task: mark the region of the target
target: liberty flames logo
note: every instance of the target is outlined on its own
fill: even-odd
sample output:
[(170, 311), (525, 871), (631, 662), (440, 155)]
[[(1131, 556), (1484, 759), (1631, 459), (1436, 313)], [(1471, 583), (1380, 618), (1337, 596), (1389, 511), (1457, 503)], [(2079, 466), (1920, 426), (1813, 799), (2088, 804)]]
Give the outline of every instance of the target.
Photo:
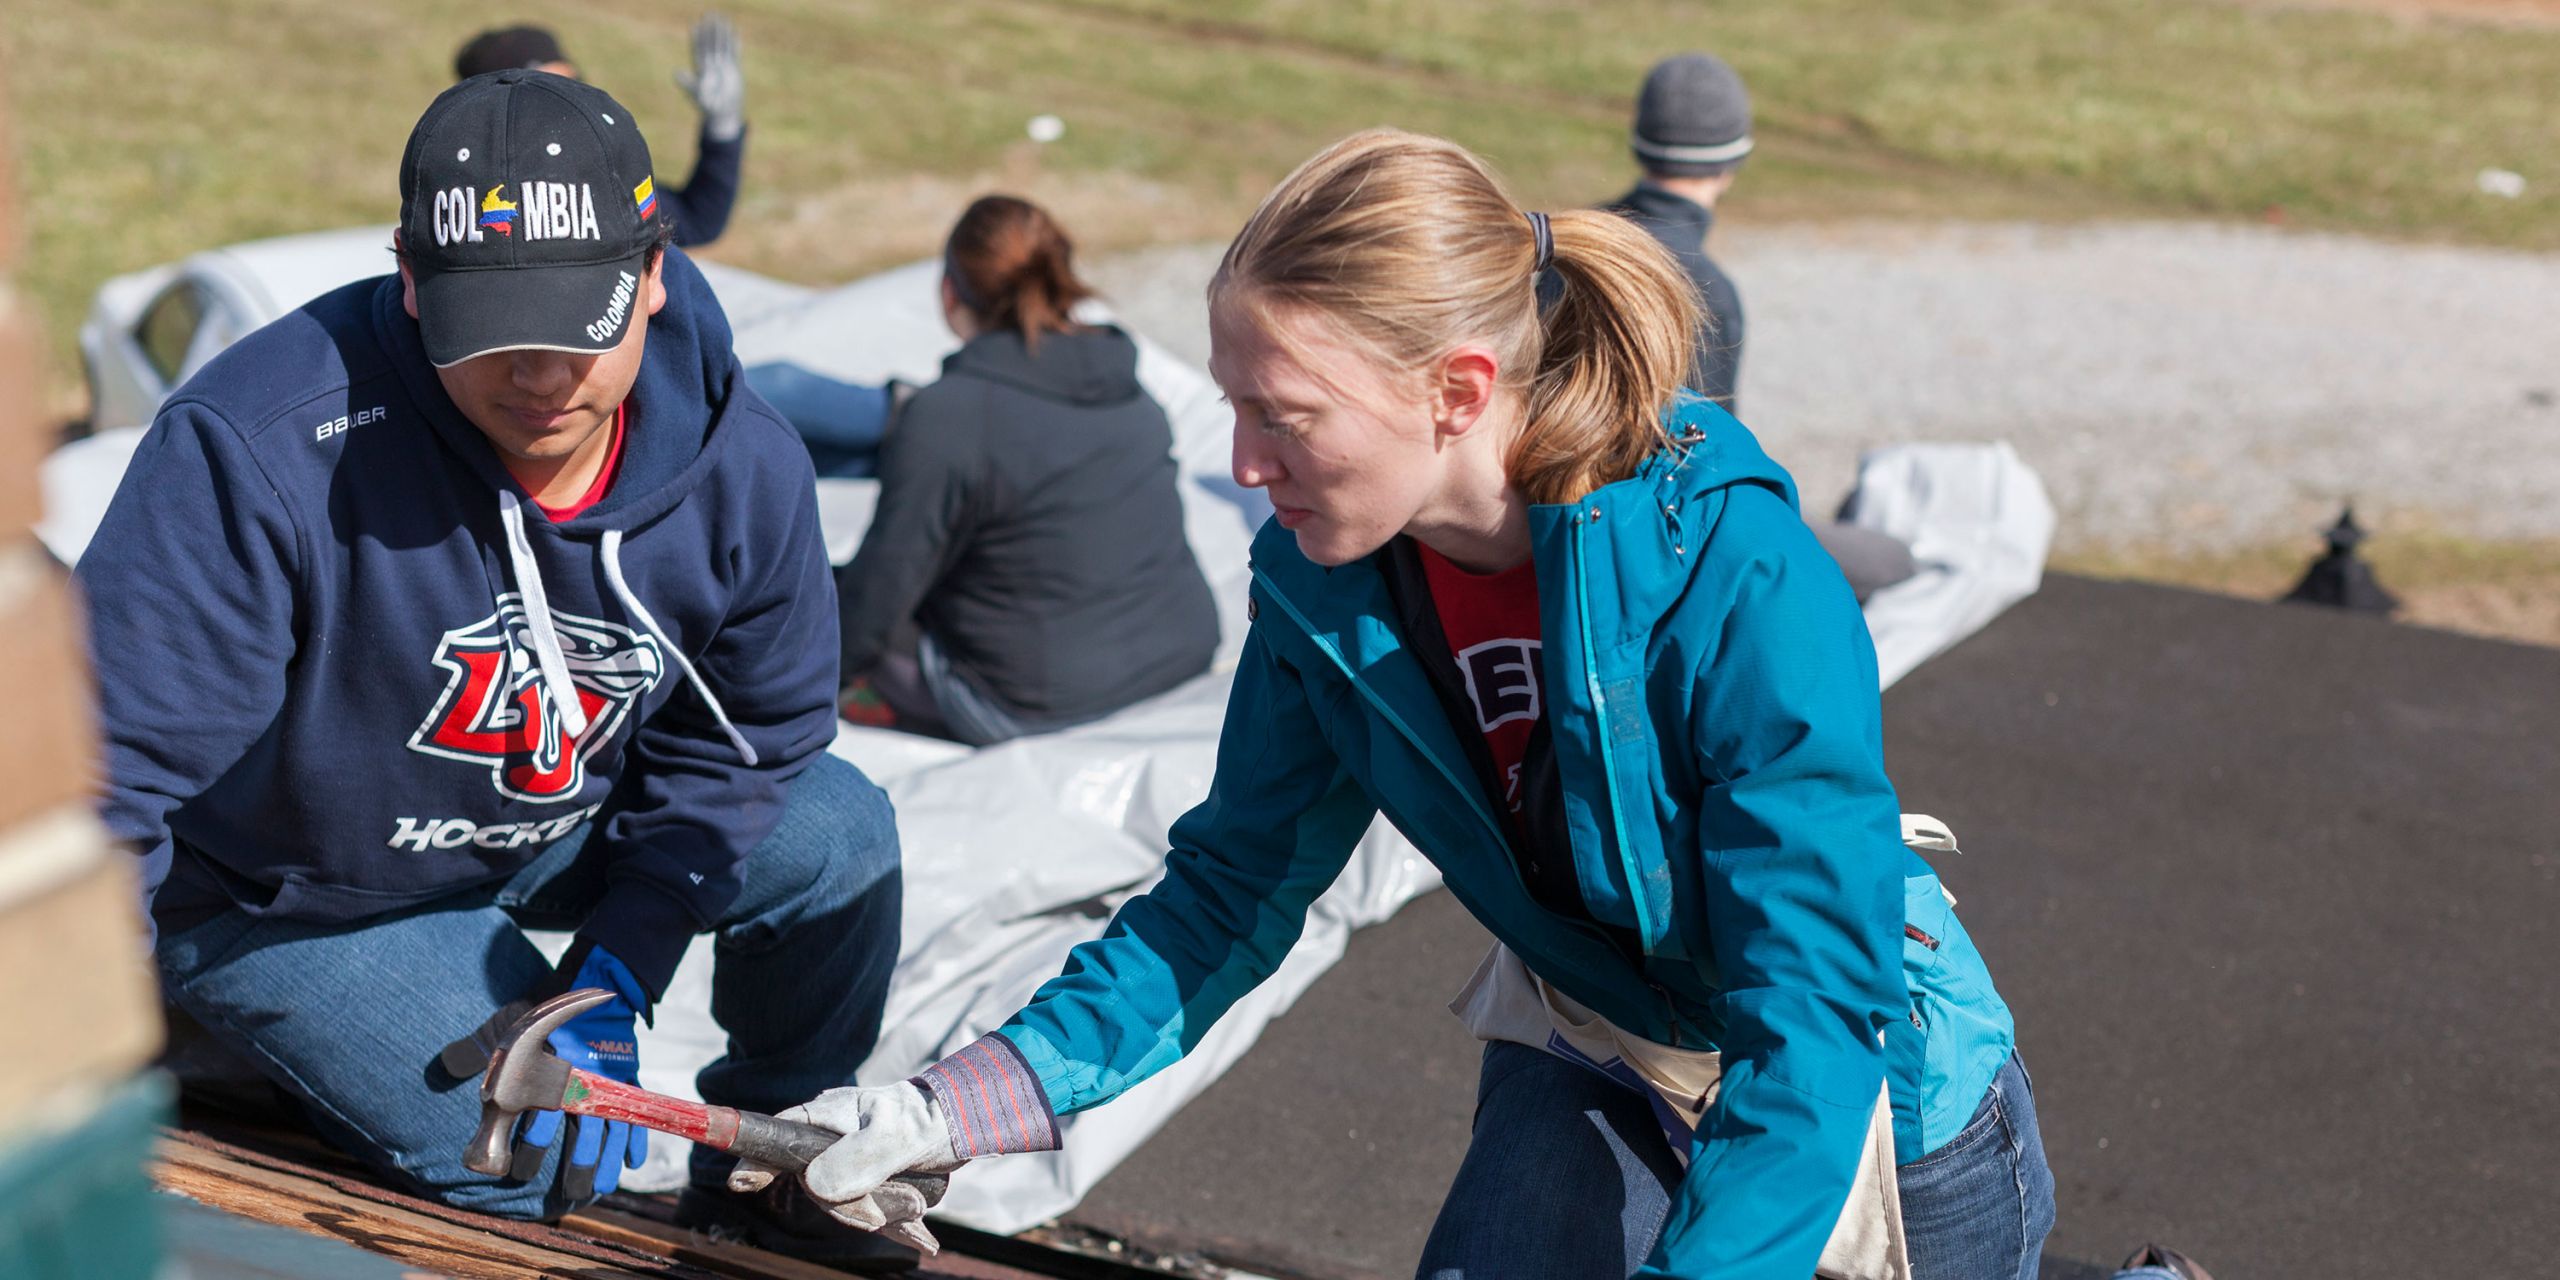
[(510, 592), (497, 598), (498, 611), (473, 625), (446, 632), (432, 661), (449, 676), (438, 702), (408, 742), (410, 750), (489, 768), (494, 788), (506, 797), (540, 804), (573, 800), (585, 786), (587, 759), (612, 740), (641, 699), (659, 682), (665, 666), (655, 638), (610, 623), (563, 613), (551, 615), (588, 729), (572, 738), (541, 674), (521, 598)]

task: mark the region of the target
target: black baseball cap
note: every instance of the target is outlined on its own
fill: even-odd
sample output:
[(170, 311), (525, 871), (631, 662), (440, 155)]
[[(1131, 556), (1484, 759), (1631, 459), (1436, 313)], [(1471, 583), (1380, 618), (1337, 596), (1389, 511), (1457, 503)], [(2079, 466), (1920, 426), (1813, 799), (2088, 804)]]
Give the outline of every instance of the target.
[(580, 81), (519, 68), (475, 76), (445, 91), (428, 108), (410, 135), (400, 171), (402, 245), (415, 286), (418, 316), (427, 356), (440, 368), (498, 351), (535, 349), (599, 355), (617, 345), (642, 307), (641, 287), (662, 224), (647, 144), (628, 111), (604, 91)]

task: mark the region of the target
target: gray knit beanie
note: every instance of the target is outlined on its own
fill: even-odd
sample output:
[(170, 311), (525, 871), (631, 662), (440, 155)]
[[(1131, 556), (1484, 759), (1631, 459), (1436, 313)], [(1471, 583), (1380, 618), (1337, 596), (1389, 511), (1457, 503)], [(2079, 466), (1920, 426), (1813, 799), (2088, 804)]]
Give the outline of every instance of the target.
[(1706, 53), (1687, 53), (1660, 61), (1648, 75), (1638, 97), (1631, 146), (1638, 163), (1648, 171), (1672, 177), (1709, 177), (1731, 167), (1751, 151), (1750, 103), (1740, 77), (1724, 62)]

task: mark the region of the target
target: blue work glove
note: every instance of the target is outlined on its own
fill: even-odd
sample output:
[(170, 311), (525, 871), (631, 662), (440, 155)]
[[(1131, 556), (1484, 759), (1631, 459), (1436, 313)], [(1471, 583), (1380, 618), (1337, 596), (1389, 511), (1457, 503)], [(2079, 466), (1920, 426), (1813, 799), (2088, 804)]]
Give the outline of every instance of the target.
[[(614, 991), (618, 996), (579, 1014), (547, 1037), (552, 1052), (570, 1065), (628, 1084), (637, 1084), (636, 1022), (650, 1004), (644, 988), (623, 963), (602, 947), (591, 945), (565, 989), (600, 988)], [(638, 1168), (646, 1158), (648, 1129), (623, 1122), (577, 1116), (574, 1138), (560, 1172), (561, 1193), (574, 1205), (615, 1191), (624, 1168)], [(524, 1169), (557, 1142), (564, 1117), (560, 1111), (530, 1112), (521, 1122), (517, 1146), (518, 1169)]]

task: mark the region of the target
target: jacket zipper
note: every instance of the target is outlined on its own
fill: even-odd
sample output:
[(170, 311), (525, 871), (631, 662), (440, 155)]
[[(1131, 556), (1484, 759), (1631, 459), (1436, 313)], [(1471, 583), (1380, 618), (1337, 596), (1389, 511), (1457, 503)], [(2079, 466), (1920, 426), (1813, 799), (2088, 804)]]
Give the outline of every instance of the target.
[[(1616, 768), (1605, 695), (1598, 677), (1590, 620), (1585, 525), (1600, 518), (1597, 506), (1572, 516), (1577, 620), (1584, 659), (1583, 677), (1598, 720), (1598, 741), (1602, 758), (1604, 796), (1608, 805), (1622, 869), (1637, 918), (1638, 941), (1643, 958), (1649, 960), (1655, 953), (1651, 916), (1643, 886), (1632, 859), (1632, 850), (1616, 785)], [(1683, 1018), (1672, 991), (1643, 971), (1639, 962), (1638, 976), (1661, 1001), (1666, 1019), (1676, 1037), (1688, 1031), (1701, 1045), (1713, 1042)]]
[(1577, 619), (1584, 662), (1582, 675), (1598, 721), (1597, 736), (1603, 768), (1603, 788), (1617, 844), (1617, 851), (1636, 918), (1639, 943), (1646, 958), (1653, 956), (1655, 932), (1643, 882), (1637, 871), (1616, 785), (1616, 769), (1609, 715), (1603, 688), (1597, 674), (1587, 589), (1586, 524), (1597, 520), (1600, 510), (1595, 506), (1573, 516), (1574, 582)]

